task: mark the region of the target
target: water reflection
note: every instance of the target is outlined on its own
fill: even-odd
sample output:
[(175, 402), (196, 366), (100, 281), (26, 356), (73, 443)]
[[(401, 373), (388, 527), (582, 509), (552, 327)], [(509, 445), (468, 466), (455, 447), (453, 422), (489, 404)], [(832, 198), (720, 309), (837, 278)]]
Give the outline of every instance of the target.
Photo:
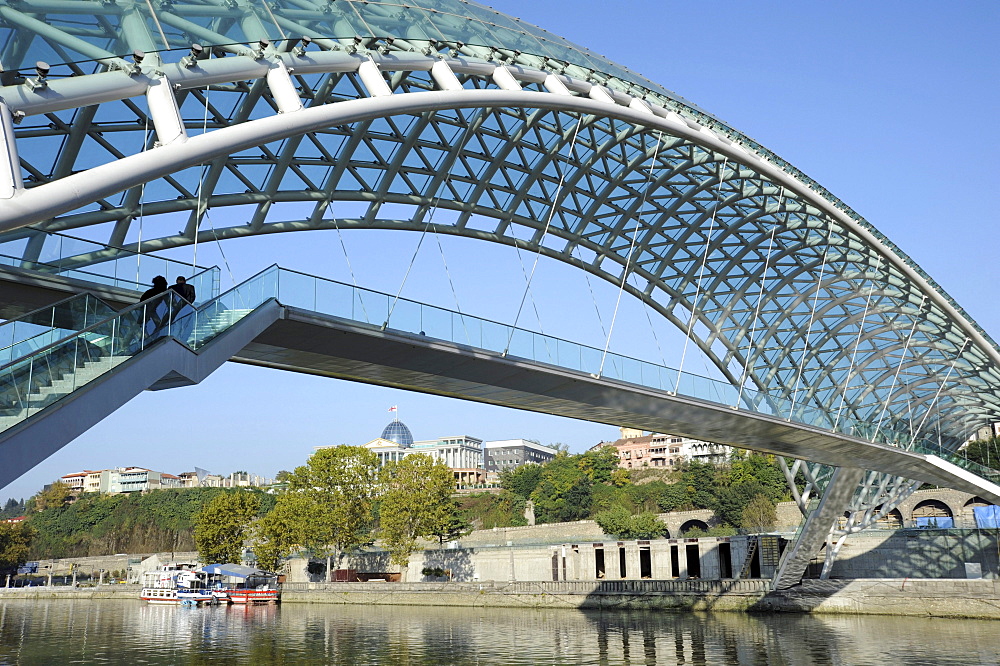
[(0, 601), (0, 664), (86, 663), (173, 664), (229, 663), (278, 664), (642, 664), (816, 664), (998, 664), (1000, 657), (995, 621), (839, 616), (709, 614), (515, 609), (436, 608), (286, 604), (282, 606), (193, 608), (144, 605), (137, 601), (35, 601)]

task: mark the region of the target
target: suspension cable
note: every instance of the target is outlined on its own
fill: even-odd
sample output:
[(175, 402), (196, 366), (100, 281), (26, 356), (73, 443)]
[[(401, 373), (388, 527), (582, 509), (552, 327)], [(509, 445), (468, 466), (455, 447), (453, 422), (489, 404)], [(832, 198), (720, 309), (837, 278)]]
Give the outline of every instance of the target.
[[(196, 195), (196, 206), (193, 235), (194, 235), (192, 266), (192, 274), (196, 269), (198, 245), (200, 225), (202, 214), (202, 197), (204, 180), (207, 174), (208, 168), (208, 163), (202, 163), (201, 168)], [(207, 134), (207, 123), (209, 111), (210, 99), (210, 85), (205, 85), (204, 109), (202, 135)]]
[[(836, 431), (846, 400), (846, 395), (856, 359), (858, 350), (865, 326), (873, 294), (875, 289), (877, 275), (871, 281), (866, 303), (865, 309), (858, 327), (858, 332), (851, 358), (851, 362), (844, 380), (840, 403), (838, 407), (837, 415), (832, 429)], [(878, 255), (874, 272), (877, 273), (881, 266), (882, 256)]]
[(708, 254), (715, 226), (716, 217), (721, 199), (721, 192), (725, 174), (728, 164), (728, 156), (726, 156), (719, 177), (709, 230), (706, 236), (705, 246), (696, 286), (695, 296), (693, 300), (680, 363), (674, 389), (674, 394), (678, 391), (682, 375), (686, 353), (699, 304), (703, 277), (707, 262)]
[[(657, 350), (660, 356), (661, 363), (663, 366), (667, 366), (667, 362), (654, 325), (649, 313), (650, 307), (646, 300), (642, 298), (639, 299), (643, 306), (643, 310), (650, 328)], [(636, 289), (638, 290), (638, 285), (636, 285)]]
[[(510, 328), (508, 339), (502, 356), (507, 356), (513, 336), (537, 267), (542, 248), (556, 210), (561, 202), (561, 193), (565, 179), (565, 172), (556, 159), (555, 165), (560, 175), (555, 194), (551, 202), (549, 211), (532, 268), (513, 323)], [(570, 145), (570, 157), (575, 163), (575, 147), (580, 128), (582, 125), (584, 116), (582, 114), (578, 119), (575, 127)]]
[[(749, 374), (750, 361), (753, 354), (753, 346), (766, 282), (773, 248), (776, 231), (778, 227), (778, 221), (774, 220), (771, 231), (764, 269), (761, 277), (760, 288), (747, 347), (747, 353), (744, 363), (744, 370), (740, 380), (738, 398), (735, 406), (738, 408), (741, 403), (746, 381)], [(784, 188), (782, 185), (777, 202), (776, 213), (780, 214), (781, 207), (783, 202)], [(766, 194), (765, 196), (765, 213), (766, 211)]]
[(440, 234), (435, 231), (434, 234), (444, 266), (445, 272), (455, 301), (456, 307), (466, 338), (467, 343), (471, 346), (472, 342), (468, 330), (464, 315), (461, 309), (457, 292), (449, 270), (445, 255), (440, 239)]
[(820, 271), (813, 296), (809, 322), (803, 344), (797, 369), (795, 382), (793, 383), (792, 398), (788, 419), (793, 418), (798, 395), (798, 387), (803, 371), (806, 353), (809, 347), (819, 296), (827, 266), (833, 231), (833, 221), (829, 220), (828, 231)]
[[(141, 285), (141, 262), (142, 252), (141, 248), (143, 237), (144, 211), (144, 198), (146, 183), (145, 179), (140, 188), (139, 215), (139, 226), (137, 250), (136, 285)], [(145, 153), (149, 144), (149, 113), (147, 112), (144, 123), (144, 133), (143, 152)]]
[(656, 143), (651, 164), (647, 174), (647, 178), (634, 226), (630, 245), (622, 275), (615, 307), (607, 335), (600, 366), (596, 375), (598, 377), (602, 376), (622, 296), (625, 284), (628, 278), (643, 211), (653, 175), (657, 165), (658, 155), (662, 138), (662, 131), (658, 131)]
[[(381, 328), (385, 330), (410, 274), (427, 233), (433, 222), (434, 216), (438, 208), (443, 192), (449, 188), (452, 175), (452, 169), (473, 134), (470, 126), (465, 129), (461, 142), (453, 153), (443, 154), (435, 167), (435, 172), (439, 171), (450, 157), (455, 155), (447, 169), (445, 177), (439, 186), (430, 208), (428, 218), (421, 233), (406, 271), (390, 306)], [(487, 167), (485, 163), (477, 176)], [(447, 273), (447, 265), (445, 267)]]
[[(588, 288), (595, 310), (602, 333), (602, 335), (606, 335), (606, 331), (603, 320), (592, 285), (589, 271), (583, 270)], [(576, 246), (575, 244), (571, 250), (571, 256), (576, 250)], [(581, 257), (581, 263), (583, 260)]]
[[(337, 221), (336, 215), (330, 215), (335, 226), (343, 253), (351, 276), (352, 283), (357, 291), (359, 302), (361, 306), (365, 321), (371, 323), (364, 301), (363, 297), (354, 272), (344, 240), (342, 232)], [(328, 209), (332, 210), (332, 200), (328, 200)]]
[[(528, 279), (528, 272), (523, 259), (519, 241), (516, 237), (513, 237), (514, 245), (521, 269), (523, 278), (527, 281)], [(544, 335), (544, 327), (541, 320), (539, 311), (535, 300), (533, 294), (529, 294), (533, 311), (534, 311), (540, 332)]]
[(912, 449), (918, 433), (922, 430), (925, 422), (938, 400), (953, 371), (956, 364), (970, 342), (970, 338), (967, 337), (950, 365), (948, 372), (943, 380), (939, 385), (931, 404), (924, 413), (923, 417), (916, 430), (911, 433), (912, 435), (908, 449)]
[(922, 312), (927, 295), (923, 293), (921, 302), (916, 314), (913, 319), (912, 325), (903, 348), (901, 356), (888, 391), (886, 395), (886, 400), (880, 413), (875, 432), (870, 441), (875, 442), (880, 432), (885, 415), (888, 409), (889, 403), (907, 355), (910, 344), (919, 320), (919, 316)]

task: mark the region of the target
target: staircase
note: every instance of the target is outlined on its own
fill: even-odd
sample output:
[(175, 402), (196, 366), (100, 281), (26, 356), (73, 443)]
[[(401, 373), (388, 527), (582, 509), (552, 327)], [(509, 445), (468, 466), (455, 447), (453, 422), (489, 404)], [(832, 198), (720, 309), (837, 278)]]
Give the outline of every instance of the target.
[(279, 317), (275, 276), (278, 267), (271, 268), (196, 308), (172, 291), (124, 309), (76, 331), (64, 325), (51, 329), (64, 336), (40, 347), (16, 341), (7, 348), (20, 350), (18, 354), (11, 353), (9, 362), (0, 361), (0, 488), (101, 420), (143, 390), (197, 384), (243, 348)]
[(754, 559), (756, 555), (760, 537), (755, 535), (749, 535), (747, 543), (747, 552), (738, 577), (740, 579), (745, 579), (749, 577)]

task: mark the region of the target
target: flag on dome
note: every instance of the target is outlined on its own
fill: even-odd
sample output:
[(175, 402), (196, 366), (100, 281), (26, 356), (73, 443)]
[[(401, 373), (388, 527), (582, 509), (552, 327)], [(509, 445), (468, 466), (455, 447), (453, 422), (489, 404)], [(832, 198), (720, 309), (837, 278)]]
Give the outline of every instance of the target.
[(397, 410), (397, 406), (394, 405), (394, 406), (389, 407), (388, 410), (390, 412), (396, 412)]

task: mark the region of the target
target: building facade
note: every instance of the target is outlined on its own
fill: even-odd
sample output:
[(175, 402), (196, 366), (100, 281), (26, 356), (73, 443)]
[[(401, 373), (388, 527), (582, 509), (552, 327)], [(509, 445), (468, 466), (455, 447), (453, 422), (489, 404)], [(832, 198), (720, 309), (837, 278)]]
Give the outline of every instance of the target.
[(612, 442), (602, 442), (591, 449), (595, 450), (605, 447), (612, 447), (616, 450), (619, 460), (619, 467), (624, 469), (645, 468), (654, 468), (675, 469), (688, 460), (714, 464), (722, 464), (728, 460), (733, 447), (669, 434), (642, 434), (630, 429), (622, 428), (622, 438)]
[[(409, 428), (397, 418), (390, 422), (383, 431), (381, 436), (362, 445), (376, 454), (381, 465), (401, 460), (407, 455), (415, 453), (422, 453), (442, 462), (454, 472), (456, 486), (461, 487), (486, 483), (486, 471), (483, 466), (484, 460), (482, 440), (467, 435), (443, 437), (438, 439), (415, 441)], [(331, 447), (318, 445), (317, 450)]]
[(558, 454), (556, 450), (528, 440), (520, 439), (490, 441), (482, 443), (484, 467), (487, 473), (487, 481), (495, 481), (503, 471), (516, 468), (526, 464), (542, 464), (554, 458)]

